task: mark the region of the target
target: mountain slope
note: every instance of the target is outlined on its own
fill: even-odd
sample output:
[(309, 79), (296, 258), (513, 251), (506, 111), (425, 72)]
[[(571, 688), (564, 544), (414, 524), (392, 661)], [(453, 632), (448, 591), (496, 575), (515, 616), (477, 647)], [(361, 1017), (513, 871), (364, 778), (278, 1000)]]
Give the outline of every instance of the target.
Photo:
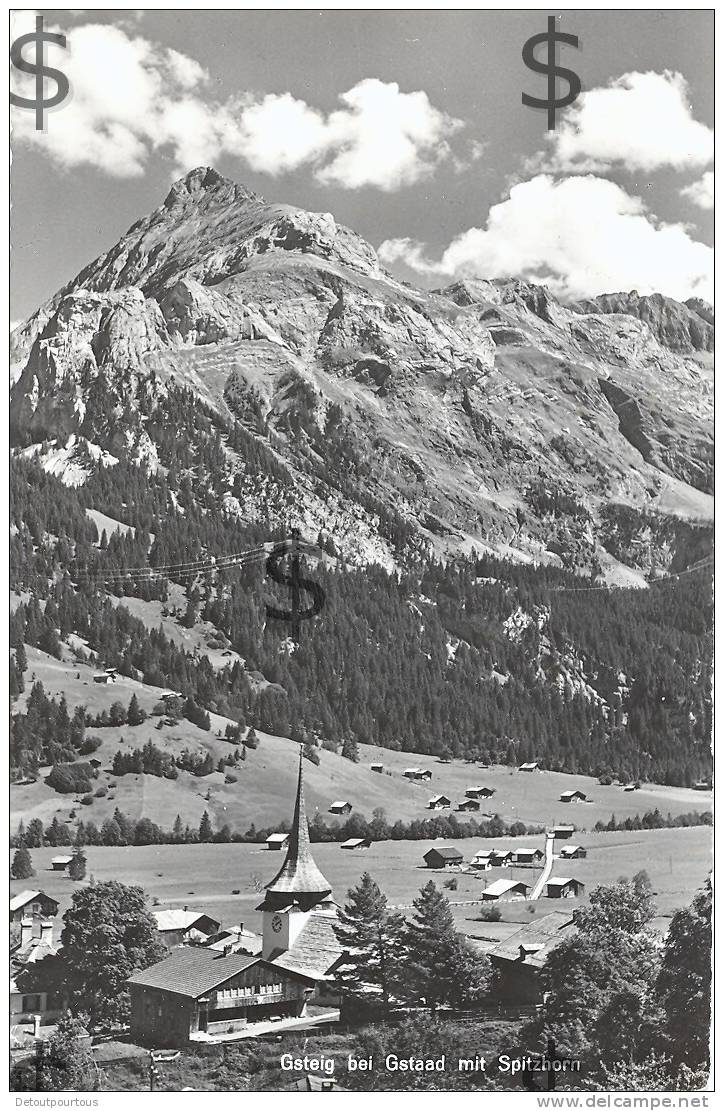
[[(383, 271), (371, 246), (330, 217), (272, 203), (202, 167), (175, 184), (160, 207), (134, 225), (111, 251), (95, 260), (13, 335), (11, 417), (15, 447), (78, 481), (104, 463), (129, 460), (166, 474), (170, 464), (159, 429), (172, 392), (187, 388), (221, 423), (214, 434), (221, 449), (208, 477), (227, 513), (248, 521), (299, 523), (307, 534), (327, 530), (338, 552), (350, 561), (391, 566), (406, 559), (399, 546), (442, 553), (476, 549), (620, 578), (622, 565), (667, 567), (645, 544), (651, 514), (669, 519), (680, 556), (690, 523), (710, 519), (713, 466), (712, 383), (705, 338), (691, 351), (643, 313), (603, 300), (566, 308), (541, 288), (520, 282), (471, 280), (434, 293), (415, 291)], [(284, 480), (250, 483), (244, 452), (231, 447), (226, 428), (257, 444)], [(637, 543), (613, 553), (610, 506), (643, 513)], [(709, 326), (698, 311), (678, 305), (676, 313)]]

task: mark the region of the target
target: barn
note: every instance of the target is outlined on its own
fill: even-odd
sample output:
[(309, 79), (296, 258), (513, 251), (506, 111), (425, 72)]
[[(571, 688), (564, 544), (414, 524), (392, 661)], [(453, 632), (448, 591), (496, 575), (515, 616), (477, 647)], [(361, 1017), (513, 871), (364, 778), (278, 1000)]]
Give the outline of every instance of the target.
[(354, 837), (348, 839), (340, 844), (340, 848), (346, 850), (350, 850), (367, 849), (371, 847), (371, 839), (362, 837)]
[(271, 851), (279, 851), (287, 848), (289, 841), (289, 833), (275, 833), (266, 838), (266, 843), (267, 849)]
[(555, 840), (564, 839), (569, 839), (575, 831), (575, 827), (573, 825), (565, 824), (558, 824), (553, 826), (552, 831)]
[(475, 812), (480, 811), (480, 802), (473, 798), (467, 798), (459, 803), (457, 809), (461, 812)]
[(519, 766), (518, 770), (524, 772), (529, 772), (540, 771), (539, 762), (537, 761), (528, 761), (530, 762), (525, 762), (520, 765)]
[(352, 805), (349, 801), (343, 800), (337, 800), (332, 803), (329, 808), (329, 813), (340, 815), (349, 814), (352, 810)]
[(441, 847), (434, 847), (427, 851), (423, 856), (425, 863), (428, 868), (441, 869), (451, 868), (460, 866), (464, 860), (462, 852), (458, 849), (451, 846), (443, 846)]
[(440, 794), (429, 799), (428, 804), (428, 809), (434, 810), (438, 810), (450, 807), (451, 801), (447, 796)]
[(53, 871), (66, 871), (72, 860), (72, 855), (58, 855), (60, 856), (53, 857), (51, 863)]
[(546, 896), (549, 898), (576, 898), (585, 891), (585, 885), (581, 882), (572, 878), (561, 878), (557, 879), (548, 880), (546, 887)]
[(497, 879), (481, 892), (481, 898), (483, 902), (498, 901), (526, 900), (530, 889), (528, 885), (520, 881)]
[(521, 847), (515, 849), (512, 854), (512, 863), (518, 865), (534, 865), (538, 863), (543, 859), (544, 855), (543, 851), (537, 848), (527, 847)]
[(370, 763), (370, 767), (373, 772), (381, 774), (384, 770), (384, 765), (378, 762)]
[(495, 794), (495, 789), (493, 788), (476, 785), (465, 790), (465, 796), (471, 799), (488, 798)]
[(559, 853), (560, 859), (584, 859), (587, 855), (587, 849), (578, 845), (569, 845), (561, 848)]
[(408, 768), (403, 771), (402, 775), (412, 781), (429, 781), (432, 777), (432, 771), (428, 769), (412, 768)]
[(566, 803), (581, 802), (587, 801), (587, 795), (583, 792), (579, 790), (569, 790), (563, 792), (560, 796), (559, 801)]

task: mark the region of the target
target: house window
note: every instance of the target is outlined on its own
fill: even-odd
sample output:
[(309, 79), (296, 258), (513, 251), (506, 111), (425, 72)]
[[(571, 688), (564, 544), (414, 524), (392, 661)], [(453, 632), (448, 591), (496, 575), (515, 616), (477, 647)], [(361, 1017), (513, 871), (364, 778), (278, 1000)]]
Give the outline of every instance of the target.
[(32, 995), (23, 996), (23, 1011), (28, 1012), (37, 1011), (41, 1011), (41, 996), (37, 993)]

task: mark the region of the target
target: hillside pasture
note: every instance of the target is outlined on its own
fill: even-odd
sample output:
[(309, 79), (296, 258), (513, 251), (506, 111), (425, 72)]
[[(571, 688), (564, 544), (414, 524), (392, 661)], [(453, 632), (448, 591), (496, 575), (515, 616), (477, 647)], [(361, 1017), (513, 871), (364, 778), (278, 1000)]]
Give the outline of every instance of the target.
[[(534, 903), (500, 903), (504, 921), (494, 924), (479, 920), (481, 889), (495, 878), (512, 877), (533, 883), (539, 873), (537, 869), (498, 870), (475, 876), (455, 872), (443, 873), (425, 868), (422, 857), (434, 841), (375, 842), (369, 850), (346, 851), (331, 843), (313, 845), (314, 858), (332, 886), (336, 900), (343, 905), (348, 889), (358, 882), (363, 871), (370, 871), (392, 904), (408, 911), (421, 886), (431, 879), (443, 890), (445, 879), (457, 878), (457, 890), (444, 890), (452, 903), (459, 930), (478, 939), (501, 939), (523, 922), (530, 921), (529, 907), (534, 907), (536, 917), (556, 909), (572, 910), (587, 900), (593, 887), (646, 869), (652, 882), (659, 914), (654, 926), (664, 931), (675, 908), (688, 904), (705, 881), (711, 867), (712, 840), (707, 828), (588, 835), (582, 842), (590, 849), (587, 860), (556, 863), (553, 876), (575, 876), (587, 885), (583, 900), (539, 900)], [(243, 921), (248, 928), (260, 930), (261, 916), (257, 909), (265, 886), (283, 863), (283, 853), (270, 852), (262, 845), (238, 844), (200, 844), (186, 846), (150, 846), (134, 848), (87, 847), (88, 881), (115, 880), (144, 887), (150, 902), (161, 908), (189, 906), (209, 913), (227, 925)], [(50, 868), (56, 849), (33, 850), (32, 856), (37, 875), (32, 881), (11, 881), (11, 894), (35, 885), (59, 901), (62, 915), (79, 885)], [(543, 843), (543, 839), (487, 841), (477, 838), (456, 843), (468, 861), (477, 850), (490, 846)]]
[[(712, 793), (650, 784), (628, 794), (618, 785), (602, 786), (591, 777), (546, 771), (527, 773), (505, 766), (484, 767), (460, 760), (444, 763), (423, 754), (359, 745), (360, 762), (356, 764), (331, 751), (319, 749), (320, 766), (304, 763), (309, 816), (318, 811), (331, 822), (328, 807), (335, 799), (350, 800), (354, 810), (370, 819), (375, 808), (383, 808), (389, 821), (429, 817), (428, 801), (434, 794), (446, 794), (454, 805), (440, 814), (454, 814), (467, 788), (478, 784), (496, 789), (473, 815), (457, 814), (461, 821), (498, 813), (507, 824), (517, 820), (544, 826), (563, 820), (590, 831), (598, 820), (608, 821), (613, 813), (618, 820), (659, 807), (662, 814), (712, 810)], [(226, 823), (243, 833), (254, 823), (258, 829), (289, 819), (296, 786), (297, 748), (289, 739), (257, 731), (261, 743), (234, 772), (239, 782), (225, 785), (221, 772), (200, 779), (182, 771), (174, 782), (147, 775), (112, 777), (111, 766), (115, 751), (141, 748), (149, 740), (164, 751), (179, 753), (185, 748), (211, 752), (215, 760), (233, 753), (235, 746), (221, 739), (229, 719), (211, 713), (211, 731), (204, 731), (184, 719), (157, 729), (162, 719), (149, 717), (142, 725), (86, 729), (103, 742), (94, 756), (103, 762), (97, 785), (117, 782), (117, 788), (81, 811), (98, 825), (118, 806), (134, 818), (145, 816), (165, 827), (171, 826), (177, 813), (194, 826), (206, 808), (218, 827)], [(126, 707), (133, 693), (149, 716), (164, 690), (121, 675), (113, 682), (98, 684), (92, 680), (97, 669), (64, 646), (63, 661), (32, 647), (27, 647), (26, 689), (15, 705), (23, 711), (33, 680), (41, 681), (48, 695), (58, 699), (65, 694), (71, 713), (81, 703), (94, 717), (118, 700)], [(57, 794), (43, 783), (49, 769), (43, 769), (36, 783), (11, 788), (11, 825), (34, 818), (67, 820), (71, 809), (78, 809), (72, 797)], [(410, 782), (401, 774), (408, 767), (430, 768), (433, 778), (428, 782)], [(558, 801), (563, 791), (579, 789), (592, 801), (568, 804)], [(385, 767), (382, 773), (372, 772), (370, 764), (378, 761)]]

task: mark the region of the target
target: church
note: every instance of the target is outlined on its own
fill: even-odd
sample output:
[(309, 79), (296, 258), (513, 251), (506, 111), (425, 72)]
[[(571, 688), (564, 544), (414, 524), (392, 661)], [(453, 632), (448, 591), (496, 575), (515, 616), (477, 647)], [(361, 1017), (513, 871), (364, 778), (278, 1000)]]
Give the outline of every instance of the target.
[(305, 806), (302, 755), (300, 751), (298, 784), (292, 828), (283, 865), (266, 887), (264, 899), (257, 909), (263, 913), (263, 939), (261, 956), (183, 945), (162, 961), (128, 978), (131, 1001), (131, 1038), (144, 1044), (176, 1046), (195, 1040), (213, 1040), (214, 1035), (231, 1035), (251, 1023), (305, 1018), (308, 1006), (337, 1007), (340, 1001), (333, 988), (332, 975), (343, 954), (334, 930), (338, 910), (330, 886), (312, 857)]

